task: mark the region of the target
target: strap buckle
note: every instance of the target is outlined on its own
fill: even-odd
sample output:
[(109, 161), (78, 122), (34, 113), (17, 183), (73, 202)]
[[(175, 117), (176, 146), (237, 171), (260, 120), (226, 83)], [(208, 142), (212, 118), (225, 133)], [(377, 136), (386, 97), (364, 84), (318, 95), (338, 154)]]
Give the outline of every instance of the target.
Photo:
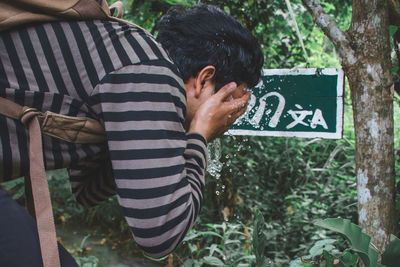
[(39, 111), (35, 108), (28, 108), (24, 110), (19, 114), (19, 120), (23, 120), (21, 119), (27, 114), (32, 112), (34, 116), (38, 115), (42, 112)]

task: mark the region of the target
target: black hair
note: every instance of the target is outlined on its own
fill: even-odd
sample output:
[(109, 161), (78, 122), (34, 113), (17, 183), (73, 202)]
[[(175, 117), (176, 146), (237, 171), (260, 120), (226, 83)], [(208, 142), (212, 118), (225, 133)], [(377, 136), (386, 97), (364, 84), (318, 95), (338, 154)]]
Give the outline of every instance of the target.
[(177, 66), (181, 73), (184, 82), (187, 82), (190, 77), (196, 77), (200, 70), (206, 66), (211, 65), (215, 66), (216, 70), (213, 80), (216, 85), (216, 91), (226, 84), (233, 81), (239, 85), (245, 83), (250, 87), (255, 86), (259, 81), (264, 60), (260, 46), (252, 33), (226, 12), (212, 5), (199, 4), (192, 8), (181, 6), (174, 6), (161, 18), (157, 25), (158, 33), (157, 40), (163, 47)]

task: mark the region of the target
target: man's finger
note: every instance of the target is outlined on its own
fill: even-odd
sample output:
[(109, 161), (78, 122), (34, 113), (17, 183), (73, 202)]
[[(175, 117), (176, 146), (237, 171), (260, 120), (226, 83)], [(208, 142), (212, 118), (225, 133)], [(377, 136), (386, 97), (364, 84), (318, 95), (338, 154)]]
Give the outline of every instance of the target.
[(230, 119), (229, 123), (232, 124), (241, 116), (246, 112), (247, 106), (247, 104), (245, 107), (237, 111), (231, 115), (230, 114)]
[(250, 92), (248, 92), (245, 94), (240, 98), (234, 100), (227, 103), (229, 105), (229, 109), (231, 109), (231, 112), (234, 114), (246, 109), (246, 106), (250, 97)]
[(247, 100), (248, 100), (250, 96), (250, 93), (248, 93), (249, 95), (244, 95), (236, 105), (235, 104), (230, 107), (230, 109), (229, 118), (227, 122), (229, 125), (229, 126), (235, 122), (247, 109), (247, 104), (248, 104)]
[(243, 108), (242, 108), (235, 114), (237, 119), (239, 117), (242, 115), (246, 112), (248, 104), (247, 106), (247, 103), (246, 103)]
[(216, 96), (220, 99), (221, 103), (223, 101), (230, 96), (237, 87), (237, 84), (235, 82), (231, 82), (221, 88), (216, 94)]

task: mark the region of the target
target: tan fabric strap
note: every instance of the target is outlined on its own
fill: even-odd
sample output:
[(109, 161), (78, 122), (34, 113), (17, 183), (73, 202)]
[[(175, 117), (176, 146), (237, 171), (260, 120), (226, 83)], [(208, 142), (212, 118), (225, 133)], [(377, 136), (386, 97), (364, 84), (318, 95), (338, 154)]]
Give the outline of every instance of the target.
[(0, 97), (0, 114), (10, 117), (14, 119), (18, 119), (28, 128), (29, 134), (29, 144), (30, 176), (29, 174), (33, 201), (33, 205), (37, 226), (43, 263), (43, 267), (59, 267), (60, 265), (57, 241), (50, 195), (44, 167), (42, 144), (42, 139), (39, 121), (37, 117), (40, 113), (35, 109), (27, 107), (23, 107), (11, 101)]
[(103, 19), (107, 18), (110, 13), (108, 6), (105, 0), (98, 1), (94, 0), (13, 0), (0, 0), (0, 31), (24, 24), (36, 22), (67, 20)]
[(9, 117), (14, 119), (19, 120), (20, 115), (22, 111), (22, 106), (18, 105), (18, 104), (4, 98), (0, 97), (0, 114), (5, 115), (3, 116)]
[[(101, 123), (94, 119), (86, 117), (75, 117), (54, 113), (49, 111), (42, 113), (32, 108), (26, 108), (24, 112), (28, 112), (36, 115), (39, 121), (42, 134), (50, 136), (72, 143), (89, 144), (98, 143), (102, 143), (106, 141), (106, 135), (104, 127)], [(7, 99), (0, 97), (0, 114), (17, 120), (21, 120), (23, 113), (23, 107)]]
[(42, 257), (44, 267), (58, 267), (60, 264), (56, 234), (53, 214), (49, 190), (44, 167), (41, 132), (38, 118), (34, 111), (32, 111), (27, 113), (21, 118), (28, 127), (29, 135), (29, 149), (30, 171), (30, 179), (35, 213)]
[(62, 139), (69, 142), (80, 143), (97, 143), (105, 141), (105, 132), (103, 127), (100, 123), (93, 119), (87, 118), (71, 117), (50, 112), (42, 113), (35, 108), (23, 107), (7, 99), (0, 97), (0, 114), (10, 118), (18, 120), (28, 129), (29, 135), (29, 148), (30, 174), (25, 179), (27, 203), (28, 210), (36, 219), (43, 263), (44, 267), (59, 267), (60, 265), (54, 220), (49, 190), (44, 165), (42, 145), (42, 131), (51, 136)]
[(37, 22), (44, 22), (70, 20), (104, 19), (114, 21), (125, 23), (141, 29), (150, 35), (146, 30), (135, 24), (122, 19), (123, 12), (123, 5), (121, 1), (117, 1), (108, 7), (106, 0), (0, 0), (0, 31), (11, 29), (18, 26), (30, 24)]
[[(109, 8), (111, 16), (114, 17), (121, 19), (124, 13), (124, 7), (122, 2), (120, 1), (118, 1), (116, 2), (109, 7), (111, 8)], [(115, 15), (115, 11), (117, 12)]]

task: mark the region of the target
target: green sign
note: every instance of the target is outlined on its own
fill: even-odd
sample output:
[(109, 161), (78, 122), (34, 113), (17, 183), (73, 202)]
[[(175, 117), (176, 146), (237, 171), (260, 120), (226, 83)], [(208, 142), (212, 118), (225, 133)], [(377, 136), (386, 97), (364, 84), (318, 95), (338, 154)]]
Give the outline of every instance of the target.
[(252, 89), (252, 93), (246, 113), (239, 118), (231, 128), (228, 133), (234, 135), (279, 136), (338, 139), (342, 138), (343, 120), (343, 100), (344, 74), (342, 70), (333, 68), (321, 69), (310, 68), (293, 70), (287, 69), (272, 69), (264, 70), (264, 74), (261, 81), (256, 87)]

